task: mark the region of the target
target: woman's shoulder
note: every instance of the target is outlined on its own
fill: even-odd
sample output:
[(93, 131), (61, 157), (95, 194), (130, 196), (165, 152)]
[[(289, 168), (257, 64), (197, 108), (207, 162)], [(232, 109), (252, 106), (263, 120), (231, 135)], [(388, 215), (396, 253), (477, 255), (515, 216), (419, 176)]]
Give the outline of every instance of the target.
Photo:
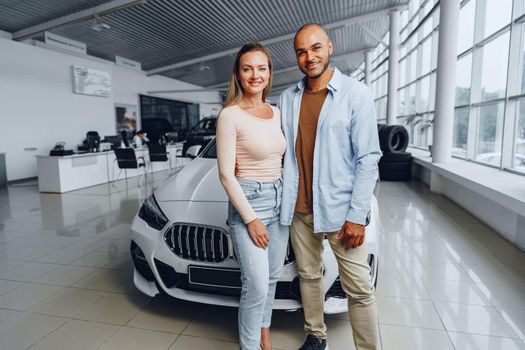
[(219, 118), (228, 118), (228, 119), (236, 116), (237, 115), (236, 111), (236, 107), (235, 105), (231, 105), (233, 106), (223, 107), (221, 110), (218, 115)]
[(217, 122), (217, 128), (227, 128), (234, 127), (236, 128), (239, 122), (239, 112), (235, 105), (231, 106), (225, 107), (219, 112)]
[(218, 117), (227, 118), (225, 119), (235, 118), (239, 113), (238, 106), (236, 105), (232, 105), (230, 106), (224, 107), (219, 113)]
[(276, 106), (270, 104), (270, 106), (273, 112), (274, 116), (276, 116), (280, 118), (281, 117), (281, 113), (280, 109)]

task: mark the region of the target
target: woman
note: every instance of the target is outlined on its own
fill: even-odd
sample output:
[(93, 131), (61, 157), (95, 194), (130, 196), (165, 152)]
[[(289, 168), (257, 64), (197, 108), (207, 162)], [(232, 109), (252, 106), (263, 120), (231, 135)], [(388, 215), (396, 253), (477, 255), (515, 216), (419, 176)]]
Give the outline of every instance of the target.
[(235, 253), (241, 267), (242, 288), (239, 309), (239, 337), (242, 350), (271, 349), (269, 330), (277, 280), (279, 279), (285, 257), (289, 235), (287, 227), (280, 225), (279, 218), (282, 187), (281, 172), (282, 157), (286, 146), (281, 127), (280, 111), (265, 102), (270, 90), (272, 75), (272, 66), (270, 54), (262, 45), (253, 42), (245, 44), (237, 54), (232, 72), (226, 101), (218, 119), (217, 132), (217, 152), (220, 180), (229, 198), (229, 207), (228, 220)]

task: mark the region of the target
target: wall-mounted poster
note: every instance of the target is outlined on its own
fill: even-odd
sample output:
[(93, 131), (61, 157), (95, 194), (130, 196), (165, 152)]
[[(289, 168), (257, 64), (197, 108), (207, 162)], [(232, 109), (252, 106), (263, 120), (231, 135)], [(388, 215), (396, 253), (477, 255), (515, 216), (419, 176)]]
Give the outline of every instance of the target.
[(120, 135), (125, 145), (128, 145), (132, 139), (136, 131), (137, 113), (137, 108), (135, 105), (115, 104), (116, 127), (117, 135)]
[(73, 74), (73, 89), (74, 93), (105, 97), (111, 96), (111, 78), (108, 72), (81, 66), (74, 65), (72, 66)]

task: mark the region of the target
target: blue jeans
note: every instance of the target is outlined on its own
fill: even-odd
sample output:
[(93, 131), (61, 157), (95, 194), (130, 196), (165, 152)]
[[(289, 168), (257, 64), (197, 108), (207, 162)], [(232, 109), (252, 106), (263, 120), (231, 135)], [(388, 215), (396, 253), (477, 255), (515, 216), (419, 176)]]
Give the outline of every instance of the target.
[(248, 233), (247, 228), (237, 210), (229, 202), (228, 218), (234, 251), (241, 268), (241, 278), (242, 286), (238, 317), (240, 346), (242, 350), (252, 350), (259, 349), (261, 328), (270, 328), (272, 311), (276, 286), (281, 274), (286, 254), (289, 236), (289, 228), (280, 224), (279, 220), (282, 188), (282, 179), (271, 182), (266, 182), (238, 179), (244, 194), (260, 220), (265, 224), (270, 237), (267, 249), (258, 248), (252, 241)]

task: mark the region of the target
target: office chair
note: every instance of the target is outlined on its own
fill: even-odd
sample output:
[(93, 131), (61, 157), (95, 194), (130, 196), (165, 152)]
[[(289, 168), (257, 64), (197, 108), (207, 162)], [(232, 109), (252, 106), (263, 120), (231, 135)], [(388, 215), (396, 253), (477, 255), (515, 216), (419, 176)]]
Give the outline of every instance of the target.
[[(139, 183), (139, 187), (142, 183), (143, 178), (147, 176), (146, 167), (146, 163), (143, 157), (136, 157), (134, 149), (130, 148), (126, 148), (122, 149), (118, 148), (114, 150), (115, 154), (117, 163), (120, 170), (119, 174), (118, 174), (117, 178), (119, 177), (123, 169), (125, 173), (126, 183), (127, 185), (127, 169), (138, 169), (142, 167), (145, 173), (141, 177)], [(114, 174), (114, 165), (113, 167), (113, 176)], [(139, 162), (140, 159), (143, 162)]]
[(100, 137), (97, 131), (88, 131), (86, 135), (86, 143), (89, 150), (89, 152), (98, 152), (100, 145)]
[(156, 162), (166, 162), (167, 160), (168, 164), (169, 174), (171, 174), (171, 162), (169, 157), (169, 153), (167, 150), (165, 145), (157, 144), (148, 144), (149, 158), (151, 170), (151, 173), (153, 173), (153, 163)]

